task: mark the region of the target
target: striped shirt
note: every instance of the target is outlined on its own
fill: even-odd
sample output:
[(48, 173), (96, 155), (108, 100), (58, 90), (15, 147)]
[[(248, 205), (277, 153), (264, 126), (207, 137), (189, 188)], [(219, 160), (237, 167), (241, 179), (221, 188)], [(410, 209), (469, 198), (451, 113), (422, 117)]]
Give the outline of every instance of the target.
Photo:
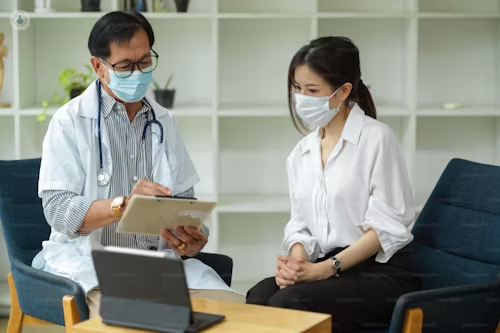
[[(151, 126), (148, 127), (146, 139), (142, 140), (143, 130), (147, 121), (152, 119), (152, 110), (145, 102), (131, 123), (124, 105), (114, 100), (105, 90), (101, 89), (102, 104), (101, 108), (102, 118), (109, 133), (113, 170), (110, 182), (110, 198), (129, 195), (138, 179), (150, 179), (152, 171), (151, 154)], [(44, 213), (47, 221), (52, 228), (73, 238), (89, 234), (78, 231), (88, 211), (94, 200), (69, 191), (56, 191), (43, 191), (41, 195)], [(101, 240), (102, 246), (115, 246), (142, 249), (157, 249), (159, 245), (159, 237), (155, 236), (136, 235), (116, 233), (118, 221), (104, 227)], [(194, 189), (191, 188), (182, 193), (175, 193), (179, 196), (194, 197)], [(203, 232), (208, 235), (210, 230), (203, 224)]]

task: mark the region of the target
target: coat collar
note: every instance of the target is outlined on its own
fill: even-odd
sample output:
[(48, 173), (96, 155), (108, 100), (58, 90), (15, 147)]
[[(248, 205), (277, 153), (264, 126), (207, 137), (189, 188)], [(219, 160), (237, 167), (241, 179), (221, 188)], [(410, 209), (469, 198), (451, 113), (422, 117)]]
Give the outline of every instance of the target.
[[(79, 99), (78, 101), (78, 107), (77, 114), (82, 117), (86, 118), (97, 119), (98, 109), (98, 99), (97, 84), (97, 80), (95, 80), (80, 96), (75, 97)], [(168, 114), (167, 110), (156, 102), (152, 97), (146, 96), (146, 101), (150, 104), (154, 111), (157, 119), (162, 117)]]
[[(358, 146), (362, 130), (365, 114), (363, 110), (359, 106), (357, 103), (353, 103), (347, 119), (342, 132), (340, 139), (347, 141), (356, 146)], [(301, 154), (303, 155), (309, 152), (321, 142), (321, 140), (323, 129), (318, 127), (306, 140), (306, 143), (302, 149)]]

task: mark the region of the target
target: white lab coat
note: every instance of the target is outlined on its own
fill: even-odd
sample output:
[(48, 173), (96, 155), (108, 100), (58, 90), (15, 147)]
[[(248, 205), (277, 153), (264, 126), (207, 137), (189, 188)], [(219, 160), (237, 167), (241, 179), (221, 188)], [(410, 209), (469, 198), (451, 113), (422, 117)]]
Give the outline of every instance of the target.
[[(43, 142), (43, 151), (39, 182), (39, 194), (45, 190), (67, 190), (97, 200), (108, 199), (110, 186), (100, 187), (97, 183), (97, 174), (99, 170), (99, 156), (97, 122), (98, 105), (96, 81), (80, 96), (75, 98), (61, 108), (54, 114)], [(78, 283), (88, 293), (98, 285), (90, 250), (102, 247), (101, 240), (102, 229), (95, 230), (87, 236), (71, 237), (52, 229), (49, 240), (42, 242), (43, 250), (33, 258), (32, 267), (68, 278)], [(162, 123), (164, 134), (163, 151), (154, 174), (154, 181), (171, 189), (176, 194), (187, 190), (199, 181), (199, 177), (186, 150), (175, 119), (171, 113), (147, 96), (147, 100), (151, 105), (158, 120)], [(188, 289), (213, 289), (235, 291), (228, 287), (213, 269), (196, 259), (184, 260)], [(104, 169), (111, 175), (113, 170), (108, 132), (104, 121), (101, 121), (102, 152)], [(152, 140), (152, 151), (157, 152), (158, 140)], [(151, 130), (159, 132), (159, 126), (153, 126)]]

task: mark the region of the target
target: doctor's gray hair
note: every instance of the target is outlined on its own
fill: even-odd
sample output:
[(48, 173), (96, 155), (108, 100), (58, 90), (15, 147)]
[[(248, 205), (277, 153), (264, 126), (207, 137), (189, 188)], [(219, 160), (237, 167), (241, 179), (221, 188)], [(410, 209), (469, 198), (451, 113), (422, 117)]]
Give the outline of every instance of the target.
[(123, 42), (127, 42), (131, 40), (136, 33), (141, 29), (145, 31), (149, 40), (150, 47), (151, 49), (155, 41), (153, 30), (150, 24), (144, 16), (137, 12), (131, 12), (115, 11), (106, 14), (99, 19), (92, 28), (88, 41), (88, 47), (92, 56), (94, 56), (105, 59), (110, 56), (110, 44), (115, 43), (119, 44)]
[(352, 84), (352, 90), (345, 102), (357, 102), (366, 115), (376, 119), (376, 109), (370, 93), (368, 89), (361, 79), (361, 74), (359, 54), (359, 50), (349, 38), (345, 37), (320, 37), (301, 48), (293, 57), (289, 67), (288, 78), (288, 96), (289, 108), (292, 119), (295, 126), (301, 133), (307, 133), (309, 129), (307, 127), (298, 116), (295, 111), (294, 100), (292, 90), (295, 85), (295, 71), (298, 66), (307, 65), (314, 72), (325, 80), (331, 87), (333, 91), (337, 90), (341, 86), (348, 82)]

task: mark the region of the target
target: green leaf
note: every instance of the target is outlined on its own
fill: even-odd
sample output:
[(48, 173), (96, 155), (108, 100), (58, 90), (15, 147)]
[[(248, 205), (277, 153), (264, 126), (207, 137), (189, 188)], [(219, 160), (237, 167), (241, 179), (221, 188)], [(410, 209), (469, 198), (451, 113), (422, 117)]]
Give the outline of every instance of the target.
[(168, 89), (169, 86), (171, 82), (173, 77), (173, 73), (171, 74), (170, 75), (165, 86), (165, 90)]
[(156, 82), (158, 81), (153, 80), (153, 82), (152, 82), (156, 90), (160, 90), (160, 87), (158, 83)]

